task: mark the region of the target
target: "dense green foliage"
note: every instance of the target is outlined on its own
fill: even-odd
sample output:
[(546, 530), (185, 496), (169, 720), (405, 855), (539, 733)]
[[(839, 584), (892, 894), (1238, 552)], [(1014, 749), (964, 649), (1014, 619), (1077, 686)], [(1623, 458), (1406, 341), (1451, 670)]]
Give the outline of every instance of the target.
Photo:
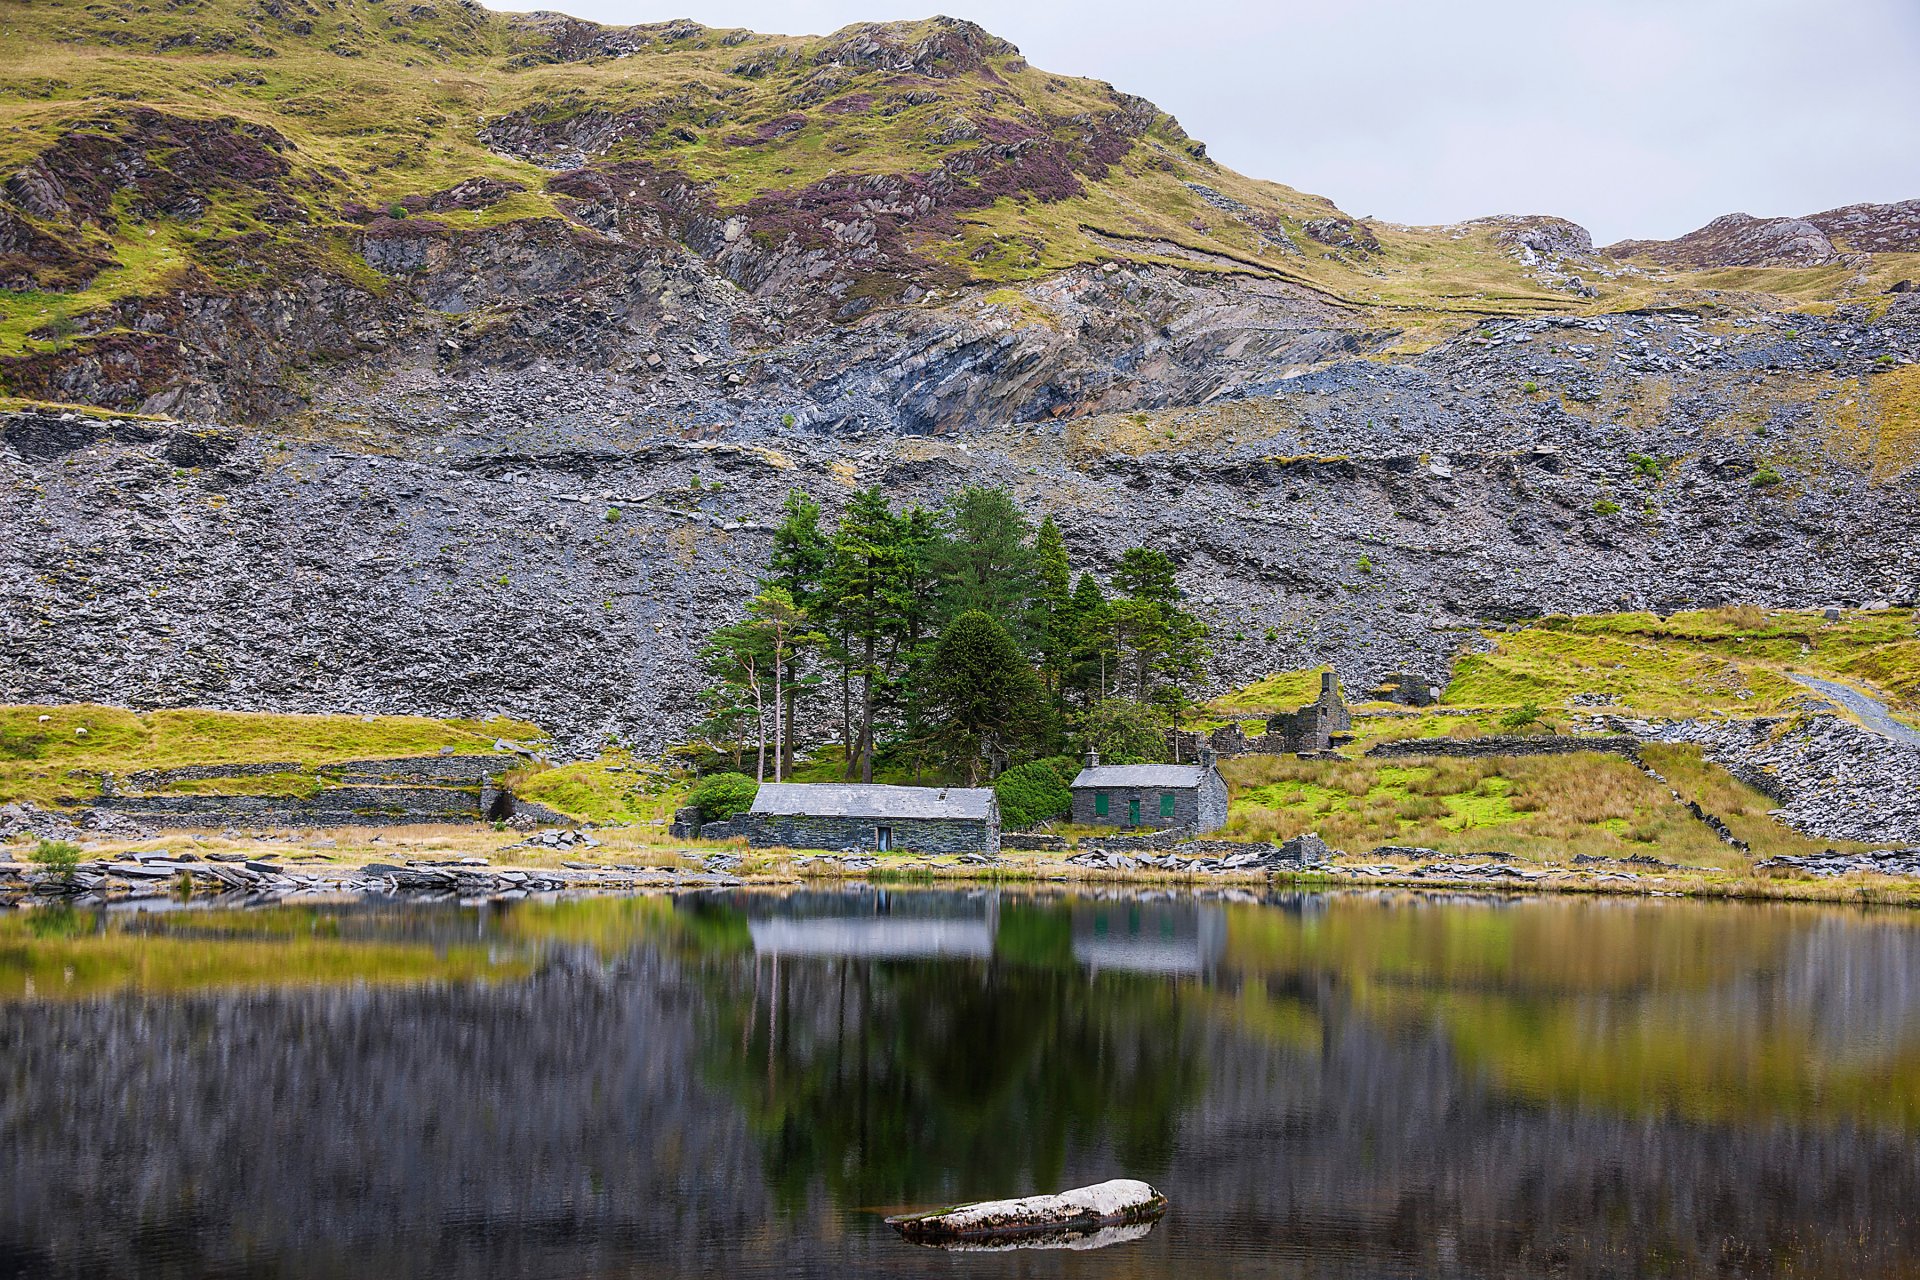
[(1112, 595), (1090, 571), (1075, 576), (1061, 532), (1050, 518), (1033, 525), (1003, 489), (963, 488), (940, 507), (895, 509), (877, 486), (854, 494), (831, 529), (823, 526), (820, 506), (799, 490), (790, 494), (774, 539), (768, 574), (742, 621), (717, 631), (702, 654), (711, 682), (705, 736), (743, 768), (751, 751), (758, 776), (789, 777), (801, 742), (801, 726), (837, 719), (846, 777), (872, 781), (878, 757), (918, 779), (928, 769), (971, 780), (1017, 761), (1091, 743), (1125, 758), (1158, 758), (1172, 711), (1184, 707), (1206, 670), (1206, 627), (1184, 608), (1174, 560), (1152, 548), (1128, 548), (1112, 571)]
[(703, 821), (723, 821), (751, 808), (760, 786), (754, 779), (738, 773), (727, 772), (707, 776), (695, 783), (688, 795), (689, 803), (699, 808)]
[(1009, 829), (1024, 830), (1050, 819), (1066, 816), (1071, 808), (1071, 795), (1068, 784), (1050, 761), (1034, 761), (1008, 769), (995, 780), (994, 787), (1003, 826)]

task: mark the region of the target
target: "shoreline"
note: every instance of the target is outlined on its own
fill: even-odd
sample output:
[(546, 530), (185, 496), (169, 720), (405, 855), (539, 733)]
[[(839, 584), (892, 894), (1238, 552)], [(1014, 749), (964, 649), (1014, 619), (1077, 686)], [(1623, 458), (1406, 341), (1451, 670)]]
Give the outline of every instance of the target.
[(1105, 865), (1075, 864), (1067, 853), (1017, 851), (1000, 855), (850, 855), (710, 848), (607, 847), (579, 834), (567, 842), (532, 842), (479, 852), (460, 852), (446, 835), (417, 837), (413, 847), (340, 850), (335, 839), (240, 841), (174, 833), (113, 848), (89, 848), (69, 887), (13, 849), (0, 864), (0, 908), (170, 901), (242, 906), (268, 901), (371, 898), (416, 900), (507, 901), (561, 896), (783, 888), (860, 884), (889, 889), (1008, 885), (1166, 890), (1300, 890), (1382, 888), (1527, 895), (1550, 894), (1920, 906), (1920, 879), (1865, 872), (1822, 877), (1802, 872), (1597, 864), (1527, 864), (1462, 854), (1388, 862), (1345, 856), (1324, 864), (1200, 869), (1182, 866), (1175, 855), (1143, 860), (1106, 854)]

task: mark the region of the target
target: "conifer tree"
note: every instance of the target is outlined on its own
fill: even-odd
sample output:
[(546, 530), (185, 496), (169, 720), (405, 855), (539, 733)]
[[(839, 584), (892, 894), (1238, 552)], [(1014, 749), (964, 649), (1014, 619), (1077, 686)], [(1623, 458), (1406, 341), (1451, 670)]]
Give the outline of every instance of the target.
[(1040, 715), (1042, 694), (1037, 676), (1008, 629), (996, 619), (981, 611), (967, 611), (955, 617), (942, 631), (931, 663), (933, 703), (940, 717), (950, 762), (966, 768), (970, 786), (981, 780), (984, 750), (994, 743), (1010, 751), (1030, 741)]
[(898, 658), (897, 640), (903, 608), (903, 557), (901, 521), (890, 509), (883, 490), (876, 486), (855, 494), (834, 533), (828, 578), (842, 691), (843, 732), (847, 742), (847, 778), (872, 781), (875, 717)]
[[(773, 533), (768, 578), (761, 586), (785, 589), (795, 608), (812, 619), (823, 615), (825, 580), (831, 556), (831, 544), (820, 528), (820, 506), (803, 489), (791, 488), (783, 505), (783, 519)], [(794, 760), (795, 725), (802, 696), (819, 685), (819, 677), (809, 671), (803, 661), (791, 672), (792, 678), (784, 683), (780, 704), (783, 723), (776, 735), (781, 745), (775, 776), (783, 777), (791, 773)]]
[(950, 498), (943, 509), (944, 540), (937, 557), (946, 619), (971, 610), (983, 611), (1011, 628), (1025, 630), (1025, 607), (1032, 590), (1031, 573), (1030, 524), (1004, 488), (966, 487)]

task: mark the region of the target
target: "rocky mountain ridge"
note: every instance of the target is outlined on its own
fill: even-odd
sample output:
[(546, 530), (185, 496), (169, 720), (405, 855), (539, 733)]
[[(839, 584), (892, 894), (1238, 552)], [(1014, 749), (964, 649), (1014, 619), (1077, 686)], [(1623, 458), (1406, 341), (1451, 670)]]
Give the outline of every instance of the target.
[(1671, 267), (1798, 267), (1823, 265), (1839, 261), (1849, 254), (1920, 254), (1920, 199), (1887, 204), (1855, 204), (1797, 218), (1758, 218), (1741, 212), (1725, 215), (1690, 233), (1669, 241), (1626, 240), (1608, 246), (1602, 251), (1616, 258), (1642, 258)]

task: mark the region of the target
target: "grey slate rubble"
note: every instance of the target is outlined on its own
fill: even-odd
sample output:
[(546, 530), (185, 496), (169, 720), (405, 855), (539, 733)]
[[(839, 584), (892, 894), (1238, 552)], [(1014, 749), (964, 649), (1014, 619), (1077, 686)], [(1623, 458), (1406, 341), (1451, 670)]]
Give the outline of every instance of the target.
[(1796, 829), (1818, 837), (1885, 844), (1920, 843), (1920, 747), (1895, 741), (1835, 715), (1716, 721), (1688, 721), (1644, 726), (1648, 736), (1665, 741), (1697, 743), (1707, 756), (1779, 804), (1772, 814)]
[[(1315, 834), (1306, 834), (1278, 844), (1198, 840), (1155, 842), (1134, 839), (1123, 845), (1116, 838), (1098, 843), (1091, 842), (1064, 860), (1070, 865), (1086, 869), (1128, 871), (1146, 869), (1205, 875), (1297, 872), (1326, 864), (1334, 852)], [(1144, 852), (1155, 849), (1167, 850), (1159, 853)]]
[(1780, 868), (1790, 869), (1823, 878), (1858, 873), (1868, 873), (1907, 877), (1920, 876), (1920, 847), (1855, 853), (1842, 853), (1830, 850), (1819, 856), (1780, 855), (1755, 863), (1756, 870)]
[[(733, 392), (682, 362), (659, 379), (598, 369), (592, 317), (564, 343), (443, 364), (430, 337), (395, 339), (376, 390), (353, 378), (323, 384), (316, 416), (343, 419), (337, 435), (294, 438), (245, 428), (34, 412), (0, 416), (0, 700), (526, 717), (558, 732), (563, 749), (588, 752), (613, 733), (645, 753), (669, 745), (700, 715), (698, 645), (742, 607), (738, 584), (761, 572), (785, 490), (806, 488), (835, 516), (849, 493), (839, 475), (926, 503), (970, 482), (1050, 494), (1075, 561), (1103, 571), (1137, 541), (1175, 553), (1192, 604), (1216, 629), (1215, 685), (1230, 688), (1270, 671), (1332, 662), (1346, 687), (1370, 688), (1389, 672), (1442, 670), (1465, 625), (1553, 613), (1724, 604), (1800, 605), (1816, 581), (1826, 604), (1913, 599), (1920, 576), (1920, 500), (1910, 476), (1877, 477), (1826, 451), (1826, 430), (1803, 399), (1772, 404), (1763, 437), (1716, 428), (1750, 407), (1753, 379), (1776, 372), (1825, 381), (1842, 398), (1920, 354), (1920, 296), (1900, 294), (1878, 319), (1847, 305), (1826, 316), (1650, 314), (1493, 319), (1412, 358), (1357, 359), (1385, 337), (1279, 283), (1236, 286), (1130, 265), (1039, 282), (1063, 327), (1044, 332), (973, 307), (896, 312), (749, 356), (724, 331), (744, 302), (692, 290), (675, 343), (696, 340), (744, 378)], [(1245, 399), (1248, 411), (1191, 443), (1138, 453), (1082, 449), (1054, 408), (1148, 409), (1211, 396), (1209, 408), (1174, 411), (1174, 426)], [(1619, 422), (1591, 406), (1651, 378), (1672, 391), (1662, 413)], [(521, 336), (558, 302), (532, 298), (514, 323)], [(1632, 454), (1673, 460), (1656, 478), (1637, 473)], [(1782, 467), (1784, 485), (1754, 486), (1761, 465)]]

